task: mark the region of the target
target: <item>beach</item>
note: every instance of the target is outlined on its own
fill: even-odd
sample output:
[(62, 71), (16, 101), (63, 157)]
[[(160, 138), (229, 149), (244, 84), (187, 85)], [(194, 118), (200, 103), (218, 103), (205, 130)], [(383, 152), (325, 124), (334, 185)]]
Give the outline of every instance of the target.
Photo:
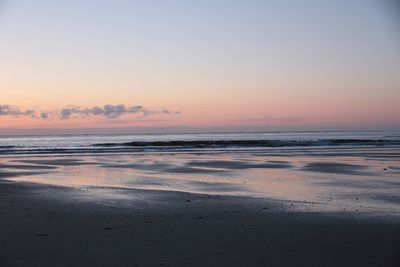
[(30, 148), (24, 148), (22, 153), (8, 145), (0, 160), (0, 266), (398, 266), (400, 262), (400, 168), (397, 144), (362, 141), (341, 141), (329, 143), (319, 142), (312, 146), (299, 145), (291, 146), (295, 141), (287, 142), (282, 146), (266, 147), (266, 142), (258, 146), (241, 145), (215, 147), (215, 141), (211, 148), (190, 144), (189, 148), (175, 147), (169, 142), (167, 147), (155, 149), (154, 142), (149, 150), (127, 151), (126, 146), (104, 145), (88, 146), (90, 150), (81, 149), (78, 154), (75, 143), (70, 151), (45, 152), (26, 153)]
[(212, 0), (190, 1), (0, 1), (0, 267), (44, 267), (221, 266), (244, 267), (261, 266), (352, 267), (357, 266), (400, 267), (400, 84), (399, 21), (400, 1), (312, 1), (218, 1)]
[(84, 202), (67, 199), (69, 189), (56, 187), (14, 183), (1, 181), (1, 215), (0, 242), (1, 249), (0, 260), (1, 266), (227, 266), (399, 266), (400, 223), (377, 218), (373, 219), (366, 219), (353, 213), (345, 214), (308, 212), (295, 212), (281, 203), (259, 199), (214, 196), (169, 192), (132, 190), (129, 194), (138, 197), (119, 206), (118, 201), (108, 203)]

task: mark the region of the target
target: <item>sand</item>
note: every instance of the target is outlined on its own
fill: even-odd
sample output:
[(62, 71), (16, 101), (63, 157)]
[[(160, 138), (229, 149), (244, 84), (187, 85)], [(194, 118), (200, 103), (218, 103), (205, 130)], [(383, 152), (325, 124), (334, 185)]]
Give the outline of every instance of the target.
[(249, 153), (149, 154), (122, 155), (8, 156), (0, 158), (0, 266), (240, 266), (400, 266), (400, 162), (396, 151), (388, 149), (371, 150), (361, 153), (351, 150), (319, 152), (301, 151), (282, 154)]
[[(267, 199), (195, 194), (169, 191), (143, 190), (126, 190), (121, 195), (127, 194), (131, 197), (104, 201), (89, 197), (85, 199), (81, 189), (7, 181), (0, 178), (0, 266), (400, 266), (400, 222), (376, 217), (365, 218), (354, 213), (312, 212), (301, 212), (290, 208), (291, 204)], [(104, 190), (100, 188), (91, 190)]]

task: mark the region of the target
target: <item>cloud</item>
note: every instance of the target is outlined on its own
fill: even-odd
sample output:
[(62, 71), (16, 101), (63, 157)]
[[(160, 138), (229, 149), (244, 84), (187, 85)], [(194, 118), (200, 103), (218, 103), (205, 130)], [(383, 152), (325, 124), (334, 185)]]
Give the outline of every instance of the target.
[(0, 116), (30, 116), (34, 118), (46, 120), (53, 117), (66, 120), (78, 116), (78, 117), (101, 116), (111, 119), (114, 119), (126, 114), (136, 114), (142, 116), (148, 116), (157, 114), (172, 115), (174, 114), (177, 115), (182, 113), (179, 111), (171, 111), (166, 109), (156, 110), (149, 109), (145, 107), (140, 105), (132, 106), (126, 106), (123, 104), (114, 105), (112, 104), (108, 104), (101, 107), (97, 106), (89, 108), (83, 108), (78, 106), (68, 107), (53, 110), (49, 111), (37, 110), (22, 110), (17, 107), (9, 105), (0, 105)]
[(255, 117), (247, 118), (243, 118), (235, 119), (232, 121), (241, 122), (266, 122), (270, 121), (287, 122), (295, 123), (296, 122), (302, 122), (303, 120), (303, 118), (299, 117), (280, 117), (270, 116), (266, 115), (268, 116)]
[(17, 107), (9, 105), (0, 105), (0, 116), (17, 116), (15, 117), (22, 116), (33, 116), (35, 115), (35, 111), (33, 110), (22, 110)]
[(139, 105), (137, 106), (132, 106), (128, 107), (122, 104), (114, 105), (109, 104), (102, 107), (97, 106), (90, 108), (83, 108), (77, 107), (65, 108), (60, 111), (59, 117), (63, 119), (70, 119), (73, 115), (88, 116), (102, 116), (113, 119), (121, 116), (125, 114), (138, 114), (144, 116), (159, 114), (180, 114), (180, 112), (173, 112), (165, 109), (159, 110), (151, 110)]
[(50, 115), (48, 112), (41, 112), (40, 117), (43, 119), (48, 119)]

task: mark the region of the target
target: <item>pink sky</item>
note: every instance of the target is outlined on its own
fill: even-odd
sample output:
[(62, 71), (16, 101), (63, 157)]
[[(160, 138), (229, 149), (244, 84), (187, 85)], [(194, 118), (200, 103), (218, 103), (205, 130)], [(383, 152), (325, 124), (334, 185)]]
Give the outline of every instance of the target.
[[(374, 128), (395, 128), (400, 126), (400, 54), (397, 21), (386, 6), (372, 1), (351, 1), (347, 3), (318, 3), (305, 1), (302, 5), (294, 6), (256, 1), (252, 4), (216, 5), (212, 2), (171, 4), (131, 3), (121, 6), (111, 1), (95, 5), (66, 1), (59, 4), (49, 1), (33, 4), (29, 1), (11, 1), (1, 7), (0, 34), (0, 108), (0, 133), (10, 129), (163, 127), (173, 129), (177, 127), (267, 129)], [(104, 106), (122, 104), (126, 107), (143, 106), (144, 112), (124, 112), (115, 116), (90, 113), (75, 113), (65, 119), (60, 115), (63, 109), (75, 107), (81, 111)], [(41, 113), (49, 113), (45, 119)]]

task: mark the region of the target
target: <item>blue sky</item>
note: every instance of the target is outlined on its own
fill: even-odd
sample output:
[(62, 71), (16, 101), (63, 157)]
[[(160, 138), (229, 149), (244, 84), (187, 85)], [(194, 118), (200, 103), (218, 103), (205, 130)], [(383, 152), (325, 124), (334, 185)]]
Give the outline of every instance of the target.
[[(2, 105), (14, 105), (21, 108), (42, 110), (59, 109), (72, 105), (86, 108), (111, 104), (140, 105), (157, 110), (168, 109), (182, 112), (179, 116), (169, 116), (159, 125), (161, 117), (145, 124), (157, 126), (233, 126), (253, 127), (267, 125), (303, 127), (344, 127), (356, 124), (363, 126), (398, 126), (400, 71), (400, 21), (394, 1), (351, 0), (347, 1), (224, 1), (220, 0), (206, 1), (26, 1), (0, 1), (0, 58)], [(32, 120), (17, 118), (8, 118), (7, 125), (24, 125), (59, 126), (61, 122)], [(138, 118), (121, 120), (121, 127), (140, 124)], [(97, 120), (93, 124), (108, 124)], [(79, 127), (79, 122), (75, 120), (74, 127)], [(298, 120), (287, 120), (294, 117)]]

